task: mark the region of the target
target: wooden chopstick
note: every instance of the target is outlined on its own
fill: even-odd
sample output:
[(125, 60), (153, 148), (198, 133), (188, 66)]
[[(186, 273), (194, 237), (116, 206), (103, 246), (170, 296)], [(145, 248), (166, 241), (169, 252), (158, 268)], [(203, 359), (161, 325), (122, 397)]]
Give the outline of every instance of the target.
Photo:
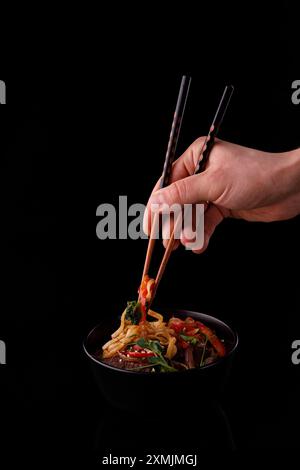
[(159, 217), (157, 213), (154, 215), (153, 222), (151, 228), (150, 238), (149, 238), (146, 255), (143, 271), (142, 278), (142, 280), (146, 274), (147, 276), (149, 269), (153, 252), (156, 240), (155, 235), (158, 227), (159, 221)]
[[(183, 76), (181, 82), (176, 106), (166, 153), (162, 176), (160, 182), (160, 188), (164, 188), (170, 184), (172, 165), (175, 158), (177, 145), (179, 137), (184, 114), (185, 109), (190, 87), (191, 77)], [(155, 214), (152, 225), (143, 270), (142, 280), (148, 273), (155, 244), (156, 239), (154, 235), (157, 233), (159, 220), (159, 216)]]
[[(175, 227), (173, 230), (163, 256), (155, 281), (155, 292), (160, 282), (163, 275), (173, 249), (175, 244), (175, 235), (178, 223), (176, 224), (175, 222)], [(177, 218), (177, 223), (180, 218), (180, 216), (178, 220)]]
[(198, 174), (205, 170), (210, 153), (222, 123), (229, 104), (234, 90), (234, 87), (231, 85), (227, 85), (224, 90), (211, 125), (207, 136), (201, 150), (199, 159), (195, 169), (194, 174)]
[[(225, 87), (223, 94), (220, 101), (211, 126), (208, 135), (202, 148), (200, 154), (195, 170), (194, 174), (197, 174), (205, 170), (206, 165), (216, 137), (221, 125), (230, 101), (234, 90), (233, 86), (230, 85)], [(174, 246), (175, 242), (175, 233), (177, 233), (179, 221), (180, 222), (182, 217), (178, 217), (176, 221), (162, 260), (155, 281), (155, 289), (152, 298), (152, 302), (156, 292), (165, 270)]]

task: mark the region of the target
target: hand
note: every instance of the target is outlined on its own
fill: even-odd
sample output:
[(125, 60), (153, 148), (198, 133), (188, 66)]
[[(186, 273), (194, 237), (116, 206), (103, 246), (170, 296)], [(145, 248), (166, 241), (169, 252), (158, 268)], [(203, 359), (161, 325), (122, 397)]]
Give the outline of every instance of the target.
[[(148, 226), (144, 223), (145, 230), (149, 233), (151, 221), (151, 204), (166, 204), (170, 206), (175, 203), (182, 204), (194, 204), (206, 201), (210, 203), (207, 207), (204, 218), (205, 222), (205, 239), (203, 249), (194, 251), (199, 254), (206, 249), (210, 238), (218, 224), (226, 217), (241, 218), (250, 221), (270, 222), (292, 218), (300, 213), (300, 149), (289, 152), (281, 153), (268, 153), (217, 140), (211, 152), (206, 170), (201, 174), (193, 175), (205, 137), (201, 137), (195, 141), (173, 165), (171, 183), (168, 187), (158, 190), (159, 183), (155, 186), (148, 203), (144, 221), (148, 220)], [(181, 242), (186, 245), (187, 241), (182, 233)], [(168, 241), (164, 240), (165, 247)]]

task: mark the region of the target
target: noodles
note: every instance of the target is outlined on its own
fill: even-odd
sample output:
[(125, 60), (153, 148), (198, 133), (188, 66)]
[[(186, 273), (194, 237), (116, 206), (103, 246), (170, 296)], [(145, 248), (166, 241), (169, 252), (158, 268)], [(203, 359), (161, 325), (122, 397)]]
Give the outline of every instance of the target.
[(174, 337), (172, 337), (169, 342), (166, 354), (166, 357), (169, 359), (171, 359), (176, 355), (177, 351), (176, 342), (176, 338)]
[(160, 314), (151, 310), (147, 311), (149, 316), (156, 319), (156, 321), (146, 322), (143, 324), (137, 325), (133, 325), (130, 321), (126, 320), (126, 309), (121, 316), (121, 325), (112, 335), (110, 340), (102, 347), (103, 351), (103, 358), (109, 358), (114, 356), (117, 352), (121, 350), (127, 345), (133, 342), (134, 338), (141, 337), (146, 337), (151, 340), (158, 340), (162, 345), (167, 346), (167, 356), (170, 360), (176, 353), (176, 338), (171, 336), (171, 331), (163, 320), (163, 316)]
[(118, 330), (112, 334), (112, 338), (114, 338), (118, 336), (120, 332), (124, 329), (125, 320), (126, 310), (125, 310), (122, 315), (121, 318), (121, 322), (120, 326)]
[(157, 372), (171, 372), (204, 366), (213, 362), (219, 357), (223, 357), (226, 352), (224, 344), (210, 328), (201, 322), (189, 317), (184, 320), (174, 317), (166, 322), (161, 314), (149, 309), (155, 288), (155, 281), (145, 275), (139, 290), (139, 300), (128, 302), (127, 307), (122, 314), (119, 328), (111, 335), (111, 339), (102, 347), (102, 361), (116, 367), (138, 371)]

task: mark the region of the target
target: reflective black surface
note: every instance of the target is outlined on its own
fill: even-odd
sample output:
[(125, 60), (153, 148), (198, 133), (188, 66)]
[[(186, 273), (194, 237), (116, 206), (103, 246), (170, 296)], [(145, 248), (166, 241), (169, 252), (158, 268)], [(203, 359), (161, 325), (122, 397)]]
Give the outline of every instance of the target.
[(171, 449), (177, 449), (182, 451), (220, 448), (218, 449), (236, 450), (236, 445), (228, 416), (220, 402), (206, 402), (202, 407), (199, 403), (193, 406), (187, 397), (179, 404), (177, 409), (171, 409), (166, 401), (164, 414), (145, 413), (139, 414), (126, 413), (112, 408), (108, 408), (99, 413), (99, 424), (95, 434), (95, 455), (103, 455), (105, 450), (115, 447), (123, 450), (132, 448), (144, 453), (162, 450), (166, 452)]

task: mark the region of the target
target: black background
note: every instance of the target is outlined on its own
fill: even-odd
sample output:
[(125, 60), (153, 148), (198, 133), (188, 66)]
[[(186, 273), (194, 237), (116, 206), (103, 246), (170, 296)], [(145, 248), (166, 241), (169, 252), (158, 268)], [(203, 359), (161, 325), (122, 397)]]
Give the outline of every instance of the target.
[[(129, 23), (123, 21), (123, 30), (110, 16), (108, 32), (103, 34), (100, 28), (82, 44), (79, 38), (60, 49), (61, 55), (38, 53), (38, 66), (18, 59), (2, 69), (0, 78), (6, 81), (8, 104), (0, 109), (1, 133), (2, 298), (0, 336), (7, 344), (7, 365), (0, 368), (2, 448), (10, 452), (8, 443), (30, 458), (42, 449), (45, 455), (87, 458), (95, 453), (95, 438), (104, 405), (90, 376), (81, 345), (84, 335), (105, 315), (118, 315), (127, 299), (133, 298), (139, 281), (146, 248), (146, 241), (116, 240), (99, 241), (95, 235), (95, 208), (104, 202), (117, 204), (119, 195), (128, 195), (128, 203), (146, 202), (151, 189), (160, 174), (182, 72), (192, 74), (193, 81), (178, 150), (178, 155), (198, 136), (206, 133), (225, 83), (232, 82), (236, 90), (220, 138), (267, 151), (288, 151), (300, 145), (299, 126), (300, 107), (291, 103), (291, 82), (299, 77), (293, 10), (286, 8), (262, 16), (246, 9), (228, 23), (223, 16), (184, 11), (179, 22), (145, 10), (129, 34)], [(155, 301), (158, 310), (165, 306), (198, 310), (217, 316), (239, 330), (241, 344), (226, 401), (239, 449), (273, 449), (299, 447), (299, 369), (291, 363), (291, 342), (300, 338), (298, 279), (300, 218), (285, 222), (265, 224), (226, 220), (217, 230), (206, 253), (198, 257), (181, 249), (173, 255)]]

